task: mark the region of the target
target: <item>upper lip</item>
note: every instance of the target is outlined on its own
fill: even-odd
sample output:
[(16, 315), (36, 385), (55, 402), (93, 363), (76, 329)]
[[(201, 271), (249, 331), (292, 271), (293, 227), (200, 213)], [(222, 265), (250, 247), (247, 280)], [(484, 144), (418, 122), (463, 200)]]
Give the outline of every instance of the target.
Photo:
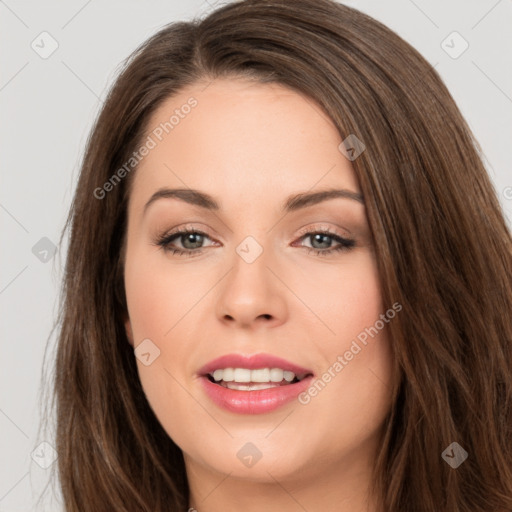
[(249, 355), (237, 354), (233, 353), (219, 357), (209, 362), (197, 372), (201, 375), (206, 375), (218, 369), (233, 368), (258, 369), (265, 368), (279, 368), (286, 371), (290, 371), (297, 375), (306, 375), (314, 373), (310, 370), (281, 358), (268, 354), (262, 353)]

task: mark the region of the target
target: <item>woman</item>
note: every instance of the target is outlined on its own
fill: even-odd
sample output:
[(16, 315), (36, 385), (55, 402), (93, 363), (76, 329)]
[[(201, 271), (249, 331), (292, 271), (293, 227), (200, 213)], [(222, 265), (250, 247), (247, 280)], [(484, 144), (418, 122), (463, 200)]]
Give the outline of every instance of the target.
[(66, 511), (291, 510), (461, 512), (512, 510), (512, 279), (511, 238), (473, 136), (437, 73), (416, 51), (383, 25), (354, 9), (326, 0), (247, 0), (220, 8), (203, 20), (169, 25), (136, 50), (112, 88), (90, 137), (68, 223), (70, 230), (55, 385), (60, 482)]

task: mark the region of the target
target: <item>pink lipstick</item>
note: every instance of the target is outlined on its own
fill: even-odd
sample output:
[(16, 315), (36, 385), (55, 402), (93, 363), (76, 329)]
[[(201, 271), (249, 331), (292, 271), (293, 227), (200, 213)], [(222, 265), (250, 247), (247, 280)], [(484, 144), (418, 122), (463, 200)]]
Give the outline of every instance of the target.
[(230, 354), (216, 359), (208, 363), (198, 371), (203, 388), (209, 398), (218, 406), (226, 410), (242, 414), (258, 414), (272, 411), (292, 401), (311, 384), (314, 376), (312, 371), (308, 369), (278, 357), (267, 354), (248, 355)]

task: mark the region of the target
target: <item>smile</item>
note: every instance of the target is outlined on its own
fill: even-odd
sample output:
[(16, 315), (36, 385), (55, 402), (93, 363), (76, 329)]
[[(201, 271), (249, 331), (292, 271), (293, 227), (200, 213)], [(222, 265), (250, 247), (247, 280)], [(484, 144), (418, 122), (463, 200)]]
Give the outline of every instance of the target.
[(199, 373), (202, 386), (206, 394), (213, 403), (225, 410), (241, 414), (257, 414), (270, 412), (296, 399), (299, 394), (308, 388), (313, 378), (313, 373), (309, 370), (279, 358), (270, 355), (262, 354), (247, 356), (233, 354), (216, 359), (202, 368)]

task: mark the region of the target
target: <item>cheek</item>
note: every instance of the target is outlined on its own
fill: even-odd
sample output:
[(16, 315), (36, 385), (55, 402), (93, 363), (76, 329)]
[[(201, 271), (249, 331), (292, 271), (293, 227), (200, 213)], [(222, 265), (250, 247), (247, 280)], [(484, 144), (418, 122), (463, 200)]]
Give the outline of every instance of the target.
[(346, 344), (367, 327), (374, 324), (382, 312), (382, 304), (379, 277), (373, 255), (368, 251), (364, 251), (346, 258), (338, 265), (328, 265), (321, 267), (317, 265), (308, 272), (307, 267), (302, 273), (301, 277), (295, 280), (294, 287), (298, 295), (315, 314), (317, 318), (323, 325), (319, 331), (319, 339), (327, 349), (324, 353), (332, 358), (333, 351), (342, 350)]
[[(372, 254), (368, 253), (333, 273), (323, 276), (321, 282), (328, 284), (328, 293), (316, 287), (309, 287), (313, 292), (311, 299), (315, 312), (329, 328), (318, 347), (322, 350), (323, 363), (317, 372), (317, 381), (303, 397), (302, 404), (327, 429), (336, 424), (336, 439), (344, 446), (369, 434), (380, 424), (388, 409), (391, 384), (392, 354), (386, 325), (398, 314), (391, 307), (389, 316), (383, 308), (378, 272)], [(382, 320), (382, 314), (387, 321)]]
[(170, 337), (173, 329), (206, 291), (202, 291), (201, 279), (196, 279), (179, 269), (171, 269), (165, 256), (155, 252), (157, 248), (150, 251), (144, 251), (134, 252), (127, 260), (125, 270), (125, 285), (129, 314), (134, 336), (135, 345), (146, 338), (163, 341)]
[(208, 291), (211, 286), (206, 279), (194, 279), (194, 276), (177, 268), (171, 268), (168, 260), (164, 255), (155, 253), (156, 249), (144, 250), (134, 247), (127, 257), (125, 268), (125, 288), (135, 348), (144, 340), (149, 339), (158, 348), (158, 357), (148, 365), (137, 359), (139, 377), (148, 402), (167, 433), (174, 439), (188, 438), (190, 431), (190, 422), (182, 419), (193, 414), (202, 414), (202, 409), (185, 388), (189, 387), (189, 362), (195, 349), (192, 345), (194, 328), (194, 306)]

